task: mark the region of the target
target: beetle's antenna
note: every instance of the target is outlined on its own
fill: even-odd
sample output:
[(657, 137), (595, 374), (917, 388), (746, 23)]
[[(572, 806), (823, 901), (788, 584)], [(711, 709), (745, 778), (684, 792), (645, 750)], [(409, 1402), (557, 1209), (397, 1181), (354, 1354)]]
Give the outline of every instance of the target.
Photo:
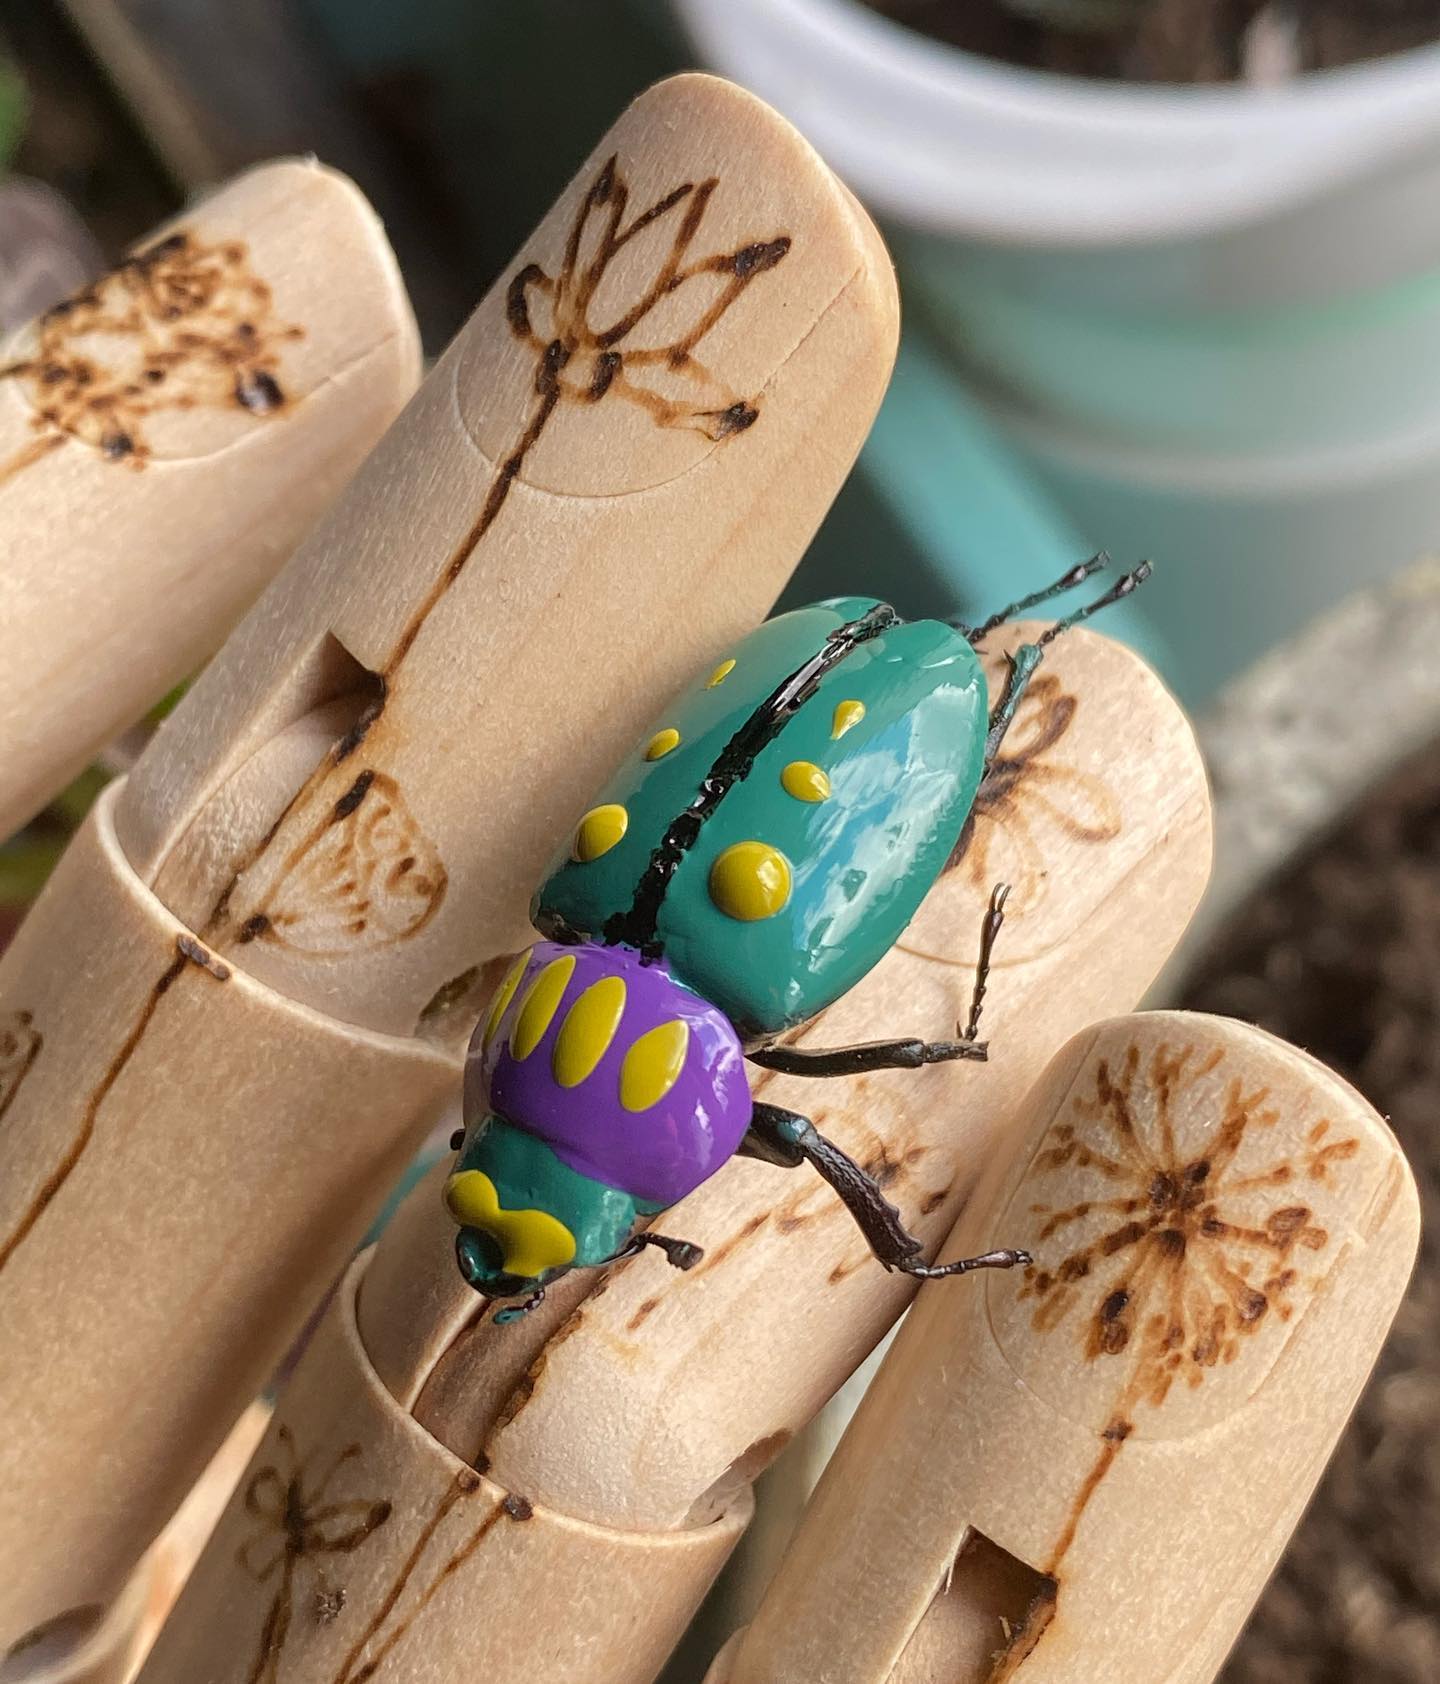
[(999, 883), (993, 889), (983, 926), (969, 1013), (960, 1038), (965, 1042), (975, 1042), (977, 1039), (996, 939), (1004, 921), (1004, 907), (1010, 891), (1009, 884)]
[(1129, 572), (1121, 576), (1110, 589), (1092, 602), (1052, 625), (1036, 641), (1037, 647), (1043, 648), (1068, 629), (1080, 624), (1105, 608), (1130, 595), (1151, 576), (1153, 569), (1150, 560), (1144, 560)]
[(963, 633), (972, 646), (976, 646), (990, 633), (1003, 624), (1077, 587), (1092, 575), (1109, 565), (1111, 557), (1103, 549), (1090, 558), (1077, 564), (1048, 586), (1009, 604), (978, 627), (971, 628), (956, 620), (947, 622)]

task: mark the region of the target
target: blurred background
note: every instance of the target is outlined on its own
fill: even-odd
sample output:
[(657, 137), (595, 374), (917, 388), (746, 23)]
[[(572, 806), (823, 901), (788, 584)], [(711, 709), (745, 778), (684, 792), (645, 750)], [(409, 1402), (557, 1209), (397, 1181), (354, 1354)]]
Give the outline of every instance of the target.
[[(308, 151), (354, 175), (388, 224), (431, 356), (439, 351), (628, 96), (671, 69), (703, 65), (747, 84), (792, 118), (878, 217), (898, 264), (906, 319), (897, 375), (869, 444), (793, 587), (797, 597), (860, 589), (914, 611), (986, 609), (1096, 548), (1160, 563), (1155, 581), (1106, 626), (1140, 645), (1202, 722), (1217, 777), (1221, 887), (1166, 997), (1250, 1017), (1313, 1048), (1395, 1119), (1433, 1210), (1440, 1198), (1432, 1138), (1440, 1081), (1440, 575), (1427, 563), (1440, 527), (1440, 2), (1407, 0), (405, 0), (0, 0), (0, 329), (12, 329), (86, 281), (189, 198), (255, 160)], [(1226, 1675), (1229, 1684), (1435, 1684), (1440, 1671), (1440, 1440), (1440, 1287), (1430, 1248), (1389, 1356), (1295, 1549)], [(148, 722), (0, 853), (0, 943), (89, 802), (150, 729)]]

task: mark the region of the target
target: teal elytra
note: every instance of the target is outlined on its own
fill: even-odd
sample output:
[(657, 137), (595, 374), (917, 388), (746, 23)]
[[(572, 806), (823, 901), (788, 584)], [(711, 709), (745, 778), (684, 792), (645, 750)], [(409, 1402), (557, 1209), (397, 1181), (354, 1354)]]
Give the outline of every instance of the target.
[[(673, 872), (652, 933), (675, 975), (726, 1013), (748, 1039), (763, 1040), (814, 1016), (854, 986), (893, 945), (945, 864), (969, 814), (982, 775), (988, 720), (985, 682), (975, 651), (958, 630), (937, 621), (897, 622), (856, 647), (820, 676), (813, 695), (791, 714), (709, 816)], [(884, 606), (866, 597), (830, 601), (779, 616), (745, 638), (647, 733), (597, 798), (589, 846), (584, 826), (551, 871), (531, 909), (538, 928), (598, 939), (631, 898), (661, 836), (692, 802), (711, 768), (757, 708), (837, 631)], [(736, 917), (734, 899), (754, 873), (761, 874), (750, 916)], [(738, 847), (718, 874), (715, 862)]]

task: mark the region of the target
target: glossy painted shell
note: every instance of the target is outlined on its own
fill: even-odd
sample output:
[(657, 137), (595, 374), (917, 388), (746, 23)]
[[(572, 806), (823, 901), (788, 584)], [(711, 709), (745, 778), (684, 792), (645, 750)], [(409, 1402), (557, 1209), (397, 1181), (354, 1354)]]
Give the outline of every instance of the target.
[[(667, 881), (652, 933), (674, 975), (717, 1006), (749, 1037), (764, 1038), (811, 1017), (858, 983), (895, 941), (940, 872), (968, 816), (981, 776), (987, 717), (987, 692), (977, 657), (962, 635), (937, 621), (894, 623), (841, 656), (712, 809)], [(879, 605), (851, 597), (794, 611), (761, 625), (667, 710), (600, 794), (536, 896), (532, 915), (542, 932), (614, 940), (655, 850), (678, 817), (697, 800), (730, 742), (768, 697), (845, 626)]]
[(562, 1164), (581, 1176), (632, 1196), (653, 1211), (673, 1203), (696, 1187), (733, 1154), (750, 1122), (751, 1102), (739, 1038), (723, 1014), (676, 980), (662, 963), (644, 963), (628, 949), (541, 942), (520, 958), (473, 1036), (467, 1064), (464, 1110), (468, 1127), (492, 1114), (546, 1143)]

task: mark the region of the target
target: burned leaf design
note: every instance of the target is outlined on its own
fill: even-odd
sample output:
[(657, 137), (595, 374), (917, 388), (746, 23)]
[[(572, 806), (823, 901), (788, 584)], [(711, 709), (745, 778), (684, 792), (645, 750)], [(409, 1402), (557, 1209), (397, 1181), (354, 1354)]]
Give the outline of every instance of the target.
[(286, 343), (303, 337), (303, 329), (277, 319), (270, 286), (254, 272), (243, 241), (208, 242), (184, 229), (133, 255), (96, 283), (49, 311), (29, 330), (22, 357), (0, 370), (19, 384), (31, 406), (35, 442), (0, 466), (0, 480), (70, 440), (92, 447), (105, 461), (140, 469), (151, 457), (148, 423), (159, 413), (203, 408), (240, 408), (257, 417), (274, 416), (286, 407), (281, 351)]
[(33, 1014), (26, 1009), (0, 1015), (0, 1121), (4, 1117), (43, 1047), (43, 1036), (34, 1026)]
[(286, 869), (260, 909), (241, 922), (240, 941), (265, 939), (311, 955), (354, 953), (393, 945), (418, 933), (436, 913), (447, 887), (447, 874), (437, 851), (411, 812), (395, 780), (380, 772), (363, 771)]
[(1207, 1137), (1192, 1147), (1179, 1144), (1174, 1109), (1183, 1090), (1218, 1068), (1220, 1054), (1198, 1061), (1191, 1049), (1157, 1048), (1143, 1070), (1139, 1050), (1132, 1045), (1118, 1071), (1102, 1060), (1090, 1095), (1074, 1101), (1073, 1117), (1059, 1125), (1029, 1173), (1037, 1193), (1056, 1171), (1094, 1183), (1094, 1194), (1061, 1208), (1035, 1202), (1033, 1247), (1041, 1261), (1029, 1271), (1023, 1295), (1035, 1300), (1034, 1328), (1046, 1334), (1069, 1322), (1077, 1327), (1087, 1361), (1123, 1364), (1122, 1405), (1162, 1406), (1174, 1385), (1201, 1386), (1209, 1369), (1236, 1361), (1245, 1343), (1270, 1321), (1288, 1321), (1312, 1282), (1308, 1266), (1330, 1246), (1330, 1236), (1306, 1198), (1307, 1186), (1326, 1185), (1360, 1146), (1356, 1139), (1329, 1140), (1330, 1124), (1316, 1123), (1303, 1153), (1270, 1155), (1262, 1144), (1279, 1119), (1264, 1088), (1248, 1088), (1238, 1076), (1225, 1085), (1223, 1104)]
[(1011, 882), (1011, 913), (1029, 910), (1040, 900), (1049, 866), (1048, 846), (1052, 838), (1092, 845), (1112, 841), (1121, 831), (1121, 815), (1115, 795), (1100, 777), (1065, 763), (1063, 746), (1080, 706), (1079, 698), (1065, 691), (1058, 676), (1042, 672), (1031, 681), (994, 763), (979, 789), (972, 812), (945, 870), (963, 870), (976, 888), (987, 890), (997, 879)]
[(283, 1424), (277, 1429), (278, 1459), (252, 1474), (243, 1490), (244, 1511), (258, 1523), (237, 1551), (237, 1564), (260, 1585), (275, 1585), (246, 1684), (277, 1684), (294, 1613), (296, 1592), (303, 1569), (313, 1571), (315, 1592), (343, 1604), (344, 1596), (320, 1571), (322, 1561), (352, 1553), (391, 1517), (390, 1502), (361, 1496), (332, 1499), (331, 1488), (342, 1471), (357, 1465), (362, 1450), (354, 1443), (338, 1453), (312, 1482), (307, 1473), (308, 1458), (299, 1458), (291, 1429)]

